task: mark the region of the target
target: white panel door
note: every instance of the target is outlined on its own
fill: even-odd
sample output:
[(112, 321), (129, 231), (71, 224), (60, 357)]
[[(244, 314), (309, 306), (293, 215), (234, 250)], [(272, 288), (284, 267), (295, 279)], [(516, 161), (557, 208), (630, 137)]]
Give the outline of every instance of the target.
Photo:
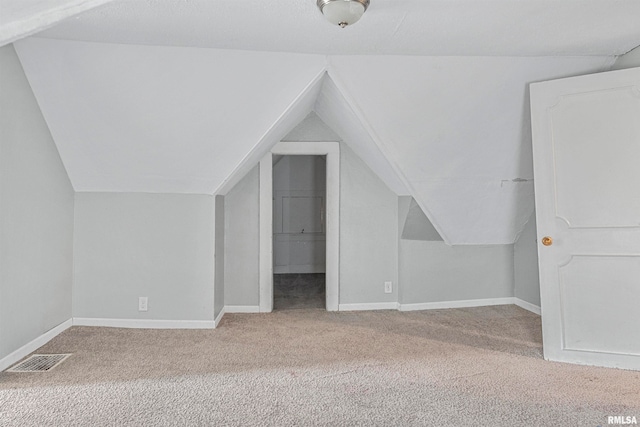
[(531, 97), (533, 142), (544, 353), (546, 359), (576, 363), (635, 369), (640, 368), (640, 68), (631, 69), (531, 84)]

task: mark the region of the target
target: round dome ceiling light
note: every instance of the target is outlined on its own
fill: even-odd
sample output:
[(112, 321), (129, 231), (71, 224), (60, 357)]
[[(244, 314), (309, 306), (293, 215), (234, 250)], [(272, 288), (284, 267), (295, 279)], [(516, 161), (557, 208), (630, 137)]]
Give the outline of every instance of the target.
[(362, 16), (368, 7), (371, 0), (317, 0), (317, 5), (320, 10), (328, 21), (343, 28), (349, 25), (356, 23)]

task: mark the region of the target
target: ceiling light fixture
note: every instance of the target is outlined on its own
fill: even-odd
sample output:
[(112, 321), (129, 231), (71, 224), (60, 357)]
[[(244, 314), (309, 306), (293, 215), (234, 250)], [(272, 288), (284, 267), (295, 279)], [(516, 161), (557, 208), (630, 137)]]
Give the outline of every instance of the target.
[(317, 0), (317, 6), (326, 18), (330, 22), (343, 28), (347, 26), (356, 23), (362, 16), (368, 7), (371, 0)]

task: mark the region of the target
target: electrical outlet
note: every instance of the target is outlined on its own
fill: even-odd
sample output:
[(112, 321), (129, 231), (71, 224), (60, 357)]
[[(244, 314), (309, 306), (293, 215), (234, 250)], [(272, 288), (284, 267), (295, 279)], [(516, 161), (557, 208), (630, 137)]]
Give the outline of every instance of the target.
[(393, 288), (392, 283), (391, 281), (388, 281), (384, 283), (384, 292), (387, 293), (392, 293)]
[(144, 312), (146, 312), (148, 309), (148, 297), (139, 297), (139, 311)]

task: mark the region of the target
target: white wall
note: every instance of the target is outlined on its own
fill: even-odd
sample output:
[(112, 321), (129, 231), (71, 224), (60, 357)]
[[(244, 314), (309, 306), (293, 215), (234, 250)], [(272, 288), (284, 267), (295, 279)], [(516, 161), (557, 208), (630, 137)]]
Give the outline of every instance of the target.
[[(194, 195), (128, 193), (77, 193), (75, 201), (75, 222), (73, 310), (74, 317), (85, 318), (171, 320), (213, 320), (214, 308), (214, 202), (212, 196)], [(138, 299), (141, 295), (148, 297), (148, 312), (138, 312)]]
[(441, 241), (444, 241), (431, 222), (414, 199), (411, 198), (404, 224), (401, 228), (401, 238), (407, 240)]
[[(403, 304), (416, 304), (434, 302), (514, 297), (514, 245), (471, 245), (451, 247), (439, 241), (406, 240), (400, 238), (412, 206), (411, 197), (399, 197), (386, 186), (344, 142), (341, 146), (340, 289), (340, 304), (379, 304), (399, 302)], [(226, 196), (226, 204), (225, 301), (226, 305), (255, 306), (259, 303), (258, 272), (258, 207), (259, 180), (257, 167)], [(429, 234), (419, 219), (428, 220), (424, 214), (418, 215), (414, 207), (412, 228), (406, 232), (411, 239), (438, 238), (431, 228)], [(292, 133), (292, 139), (304, 138), (306, 129), (318, 128), (316, 116)], [(384, 294), (384, 281), (392, 281), (394, 285), (393, 294)], [(229, 283), (230, 277), (234, 278), (234, 286)], [(536, 260), (527, 260), (531, 265)]]
[(535, 210), (514, 246), (514, 269), (515, 287), (514, 296), (536, 306), (540, 307), (540, 287), (538, 263), (536, 219)]
[(225, 238), (224, 281), (225, 287), (224, 294), (226, 306), (259, 306), (259, 166), (255, 166), (225, 197)]
[(399, 268), (400, 292), (398, 302), (402, 304), (420, 304), (509, 297), (514, 296), (514, 266), (513, 245), (472, 245), (450, 246), (442, 242), (430, 222), (411, 197), (403, 196), (398, 199), (399, 219), (398, 228), (400, 233), (399, 250)]
[(324, 273), (326, 269), (326, 233), (322, 217), (322, 213), (326, 206), (326, 160), (320, 156), (292, 155), (274, 157), (273, 175), (274, 265), (274, 274), (291, 273)]
[(513, 245), (482, 245), (448, 246), (444, 242), (409, 240), (400, 240), (400, 250), (399, 273), (402, 290), (400, 304), (421, 304), (425, 303), (513, 297), (513, 284), (514, 270)]
[[(384, 281), (391, 281), (396, 285), (398, 280), (397, 265), (398, 244), (397, 215), (398, 198), (380, 180), (346, 145), (341, 144), (340, 271), (340, 304), (384, 303), (397, 301), (397, 285), (391, 294), (384, 294)], [(259, 249), (257, 236), (259, 232), (259, 176), (257, 166), (225, 196), (225, 306), (257, 306), (259, 302)]]
[(614, 70), (636, 67), (640, 67), (640, 46), (639, 46), (625, 54), (618, 57), (615, 62), (612, 68)]
[(215, 260), (214, 283), (214, 315), (216, 319), (223, 309), (225, 304), (224, 295), (224, 287), (225, 289), (224, 278), (225, 249), (224, 245), (225, 239), (225, 200), (224, 196), (219, 195), (215, 197), (215, 216), (214, 220), (215, 228), (214, 233), (215, 239), (214, 256)]
[[(340, 304), (384, 303), (397, 301), (398, 265), (398, 198), (365, 164), (346, 144), (341, 144), (340, 245)], [(384, 294), (384, 281), (392, 281), (394, 285), (392, 294)]]
[(0, 359), (72, 317), (72, 262), (74, 192), (49, 131), (12, 45), (0, 47)]
[(313, 110), (310, 114), (281, 140), (294, 142), (303, 141), (318, 141), (322, 142), (331, 141), (341, 141), (341, 138), (328, 126), (318, 116)]

